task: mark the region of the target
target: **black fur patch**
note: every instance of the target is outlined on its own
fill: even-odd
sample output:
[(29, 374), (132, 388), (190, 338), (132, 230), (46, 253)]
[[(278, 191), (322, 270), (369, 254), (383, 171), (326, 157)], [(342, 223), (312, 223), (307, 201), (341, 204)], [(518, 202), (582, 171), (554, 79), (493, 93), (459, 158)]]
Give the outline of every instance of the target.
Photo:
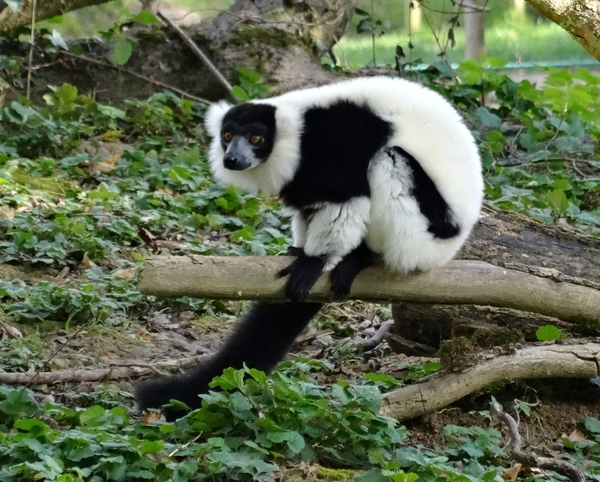
[(332, 292), (338, 297), (346, 296), (350, 293), (352, 284), (355, 278), (361, 271), (375, 263), (377, 256), (374, 252), (370, 250), (364, 241), (360, 245), (342, 259), (331, 272), (330, 276)]
[[(240, 135), (249, 140), (254, 135), (259, 135), (264, 140), (254, 148), (254, 152), (257, 158), (266, 160), (272, 151), (277, 131), (275, 117), (276, 107), (268, 104), (260, 104), (246, 103), (231, 108), (225, 115), (223, 119), (221, 133), (230, 132), (234, 135)], [(221, 139), (223, 149), (226, 150), (227, 146), (225, 142)]]
[(289, 276), (285, 288), (286, 297), (291, 300), (295, 301), (305, 299), (308, 295), (311, 289), (322, 274), (326, 263), (326, 257), (322, 256), (308, 256), (302, 251), (292, 263), (278, 273), (278, 277)]
[(367, 173), (369, 163), (375, 154), (386, 142), (392, 133), (391, 125), (376, 115), (366, 106), (361, 106), (349, 101), (341, 101), (326, 108), (311, 108), (304, 113), (304, 128), (301, 138), (301, 157), (300, 164), (295, 176), (282, 190), (280, 194), (286, 204), (293, 207), (300, 208), (319, 202), (332, 202), (343, 203), (356, 196), (370, 195)]
[(413, 180), (413, 187), (411, 193), (415, 198), (419, 206), (421, 212), (428, 220), (430, 224), (428, 230), (431, 233), (436, 237), (442, 239), (448, 239), (457, 236), (460, 231), (459, 227), (453, 217), (448, 205), (438, 190), (435, 184), (415, 158), (400, 147), (392, 147), (397, 153), (401, 155), (412, 172)]
[[(209, 392), (208, 385), (215, 376), (221, 375), (224, 369), (230, 367), (241, 369), (243, 364), (270, 373), (288, 352), (295, 338), (299, 335), (323, 305), (319, 303), (306, 303), (288, 302), (286, 303), (255, 303), (238, 323), (233, 332), (219, 351), (209, 359), (182, 375), (166, 377), (143, 382), (136, 387), (136, 400), (141, 411), (150, 408), (158, 408), (173, 399), (180, 400), (192, 408), (199, 408), (202, 400), (197, 395)], [(165, 414), (170, 421), (186, 413), (170, 411)]]

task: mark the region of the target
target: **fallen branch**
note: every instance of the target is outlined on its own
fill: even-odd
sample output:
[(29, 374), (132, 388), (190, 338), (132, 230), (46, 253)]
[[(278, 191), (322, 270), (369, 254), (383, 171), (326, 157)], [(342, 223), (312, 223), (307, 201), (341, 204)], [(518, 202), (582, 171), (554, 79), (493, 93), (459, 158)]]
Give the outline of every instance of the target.
[(62, 370), (50, 372), (24, 373), (8, 373), (0, 372), (0, 383), (20, 385), (41, 384), (52, 384), (60, 382), (94, 382), (104, 380), (112, 380), (136, 378), (154, 373), (160, 373), (165, 370), (169, 370), (193, 366), (207, 358), (207, 354), (197, 356), (157, 363), (153, 365), (147, 364), (138, 364), (132, 363), (114, 364), (107, 368), (88, 370)]
[(378, 346), (383, 340), (385, 336), (389, 331), (394, 323), (392, 319), (383, 323), (373, 337), (372, 337), (364, 342), (357, 345), (358, 349), (363, 352), (372, 350)]
[(395, 418), (401, 421), (436, 411), (494, 382), (533, 378), (594, 378), (599, 375), (598, 364), (600, 360), (600, 343), (568, 343), (530, 346), (517, 350), (514, 354), (489, 357), (489, 351), (480, 355), (480, 359), (475, 366), (469, 368), (460, 373), (443, 374), (430, 378), (425, 382), (407, 386), (385, 394), (381, 402), (381, 414)]
[(494, 402), (490, 404), (490, 411), (492, 415), (496, 417), (505, 424), (508, 430), (510, 439), (509, 445), (513, 459), (519, 463), (531, 468), (533, 467), (545, 470), (551, 470), (564, 476), (575, 482), (585, 482), (586, 479), (583, 473), (576, 467), (568, 462), (554, 458), (540, 456), (533, 453), (528, 454), (523, 451), (521, 447), (522, 443), (517, 424), (513, 417), (501, 410), (500, 404)]
[[(372, 301), (406, 301), (423, 303), (466, 304), (485, 305), (512, 308), (552, 316), (567, 321), (580, 323), (584, 321), (596, 324), (600, 322), (600, 291), (592, 288), (495, 266), (477, 261), (454, 261), (444, 267), (431, 272), (404, 276), (395, 275), (379, 266), (369, 268), (361, 273), (355, 280), (348, 298)], [(157, 256), (145, 261), (139, 276), (138, 289), (148, 295), (163, 297), (176, 297), (187, 296), (212, 299), (249, 300), (283, 300), (286, 279), (277, 279), (275, 275), (293, 260), (288, 257), (269, 257)], [(308, 299), (313, 301), (330, 301), (332, 297), (328, 276), (324, 275), (317, 281)]]

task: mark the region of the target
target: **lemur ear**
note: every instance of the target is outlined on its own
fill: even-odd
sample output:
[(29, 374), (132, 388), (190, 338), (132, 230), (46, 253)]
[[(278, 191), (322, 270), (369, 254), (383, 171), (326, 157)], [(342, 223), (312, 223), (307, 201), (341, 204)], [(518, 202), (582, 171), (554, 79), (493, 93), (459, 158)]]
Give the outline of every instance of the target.
[(234, 106), (226, 101), (220, 101), (210, 105), (205, 115), (205, 126), (207, 131), (211, 137), (219, 137), (221, 132), (222, 122), (223, 118), (228, 111)]

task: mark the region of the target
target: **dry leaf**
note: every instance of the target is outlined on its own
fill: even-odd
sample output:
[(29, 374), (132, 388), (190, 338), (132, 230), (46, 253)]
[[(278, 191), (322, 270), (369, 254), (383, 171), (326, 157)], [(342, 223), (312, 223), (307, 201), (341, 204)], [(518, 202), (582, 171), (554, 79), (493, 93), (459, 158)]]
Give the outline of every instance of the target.
[(144, 411), (143, 413), (144, 417), (142, 423), (145, 425), (149, 425), (153, 422), (160, 421), (166, 421), (165, 417), (159, 412), (155, 411)]
[(133, 267), (132, 268), (122, 269), (115, 271), (113, 274), (114, 277), (121, 278), (126, 280), (130, 280), (131, 279), (135, 276), (136, 270), (137, 268)]
[(141, 228), (137, 231), (139, 236), (147, 246), (151, 247), (153, 250), (156, 249), (155, 238), (150, 231), (145, 228)]
[(14, 211), (10, 206), (6, 205), (2, 205), (1, 207), (0, 205), (0, 220), (5, 220), (12, 221), (14, 218)]
[(508, 469), (504, 470), (502, 476), (505, 480), (511, 480), (513, 481), (517, 480), (518, 476), (522, 469), (522, 464), (518, 463)]
[(66, 277), (67, 274), (69, 273), (70, 269), (69, 267), (65, 266), (61, 271), (55, 278), (56, 280), (60, 280)]
[(583, 442), (587, 441), (587, 439), (584, 434), (580, 431), (576, 429), (571, 432), (571, 433), (568, 437), (568, 439), (572, 442)]
[(195, 318), (196, 314), (192, 311), (183, 311), (179, 313), (179, 318), (184, 321), (189, 321)]
[(85, 253), (84, 254), (82, 259), (81, 266), (85, 269), (89, 269), (97, 267), (97, 265), (93, 262), (90, 259), (87, 252)]
[(138, 331), (138, 337), (143, 341), (147, 342), (151, 342), (153, 341), (153, 337), (151, 333), (146, 330), (142, 328)]
[(79, 165), (88, 168), (89, 173), (93, 175), (103, 173), (109, 173), (113, 171), (117, 168), (116, 163), (122, 156), (124, 152), (120, 152), (111, 156), (104, 161), (85, 161)]
[(22, 338), (23, 336), (19, 329), (11, 325), (9, 325), (5, 323), (0, 323), (0, 338), (4, 338), (13, 339)]

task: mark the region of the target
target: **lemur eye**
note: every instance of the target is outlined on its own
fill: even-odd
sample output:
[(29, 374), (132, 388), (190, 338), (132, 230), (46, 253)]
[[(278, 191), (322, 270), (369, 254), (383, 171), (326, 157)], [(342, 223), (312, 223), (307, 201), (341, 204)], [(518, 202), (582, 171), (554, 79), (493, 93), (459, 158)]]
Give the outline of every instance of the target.
[(252, 144), (257, 144), (262, 140), (261, 136), (255, 135), (253, 135), (250, 140)]
[(231, 141), (232, 137), (233, 137), (231, 132), (227, 131), (229, 132), (225, 132), (222, 137), (225, 142), (227, 142)]

